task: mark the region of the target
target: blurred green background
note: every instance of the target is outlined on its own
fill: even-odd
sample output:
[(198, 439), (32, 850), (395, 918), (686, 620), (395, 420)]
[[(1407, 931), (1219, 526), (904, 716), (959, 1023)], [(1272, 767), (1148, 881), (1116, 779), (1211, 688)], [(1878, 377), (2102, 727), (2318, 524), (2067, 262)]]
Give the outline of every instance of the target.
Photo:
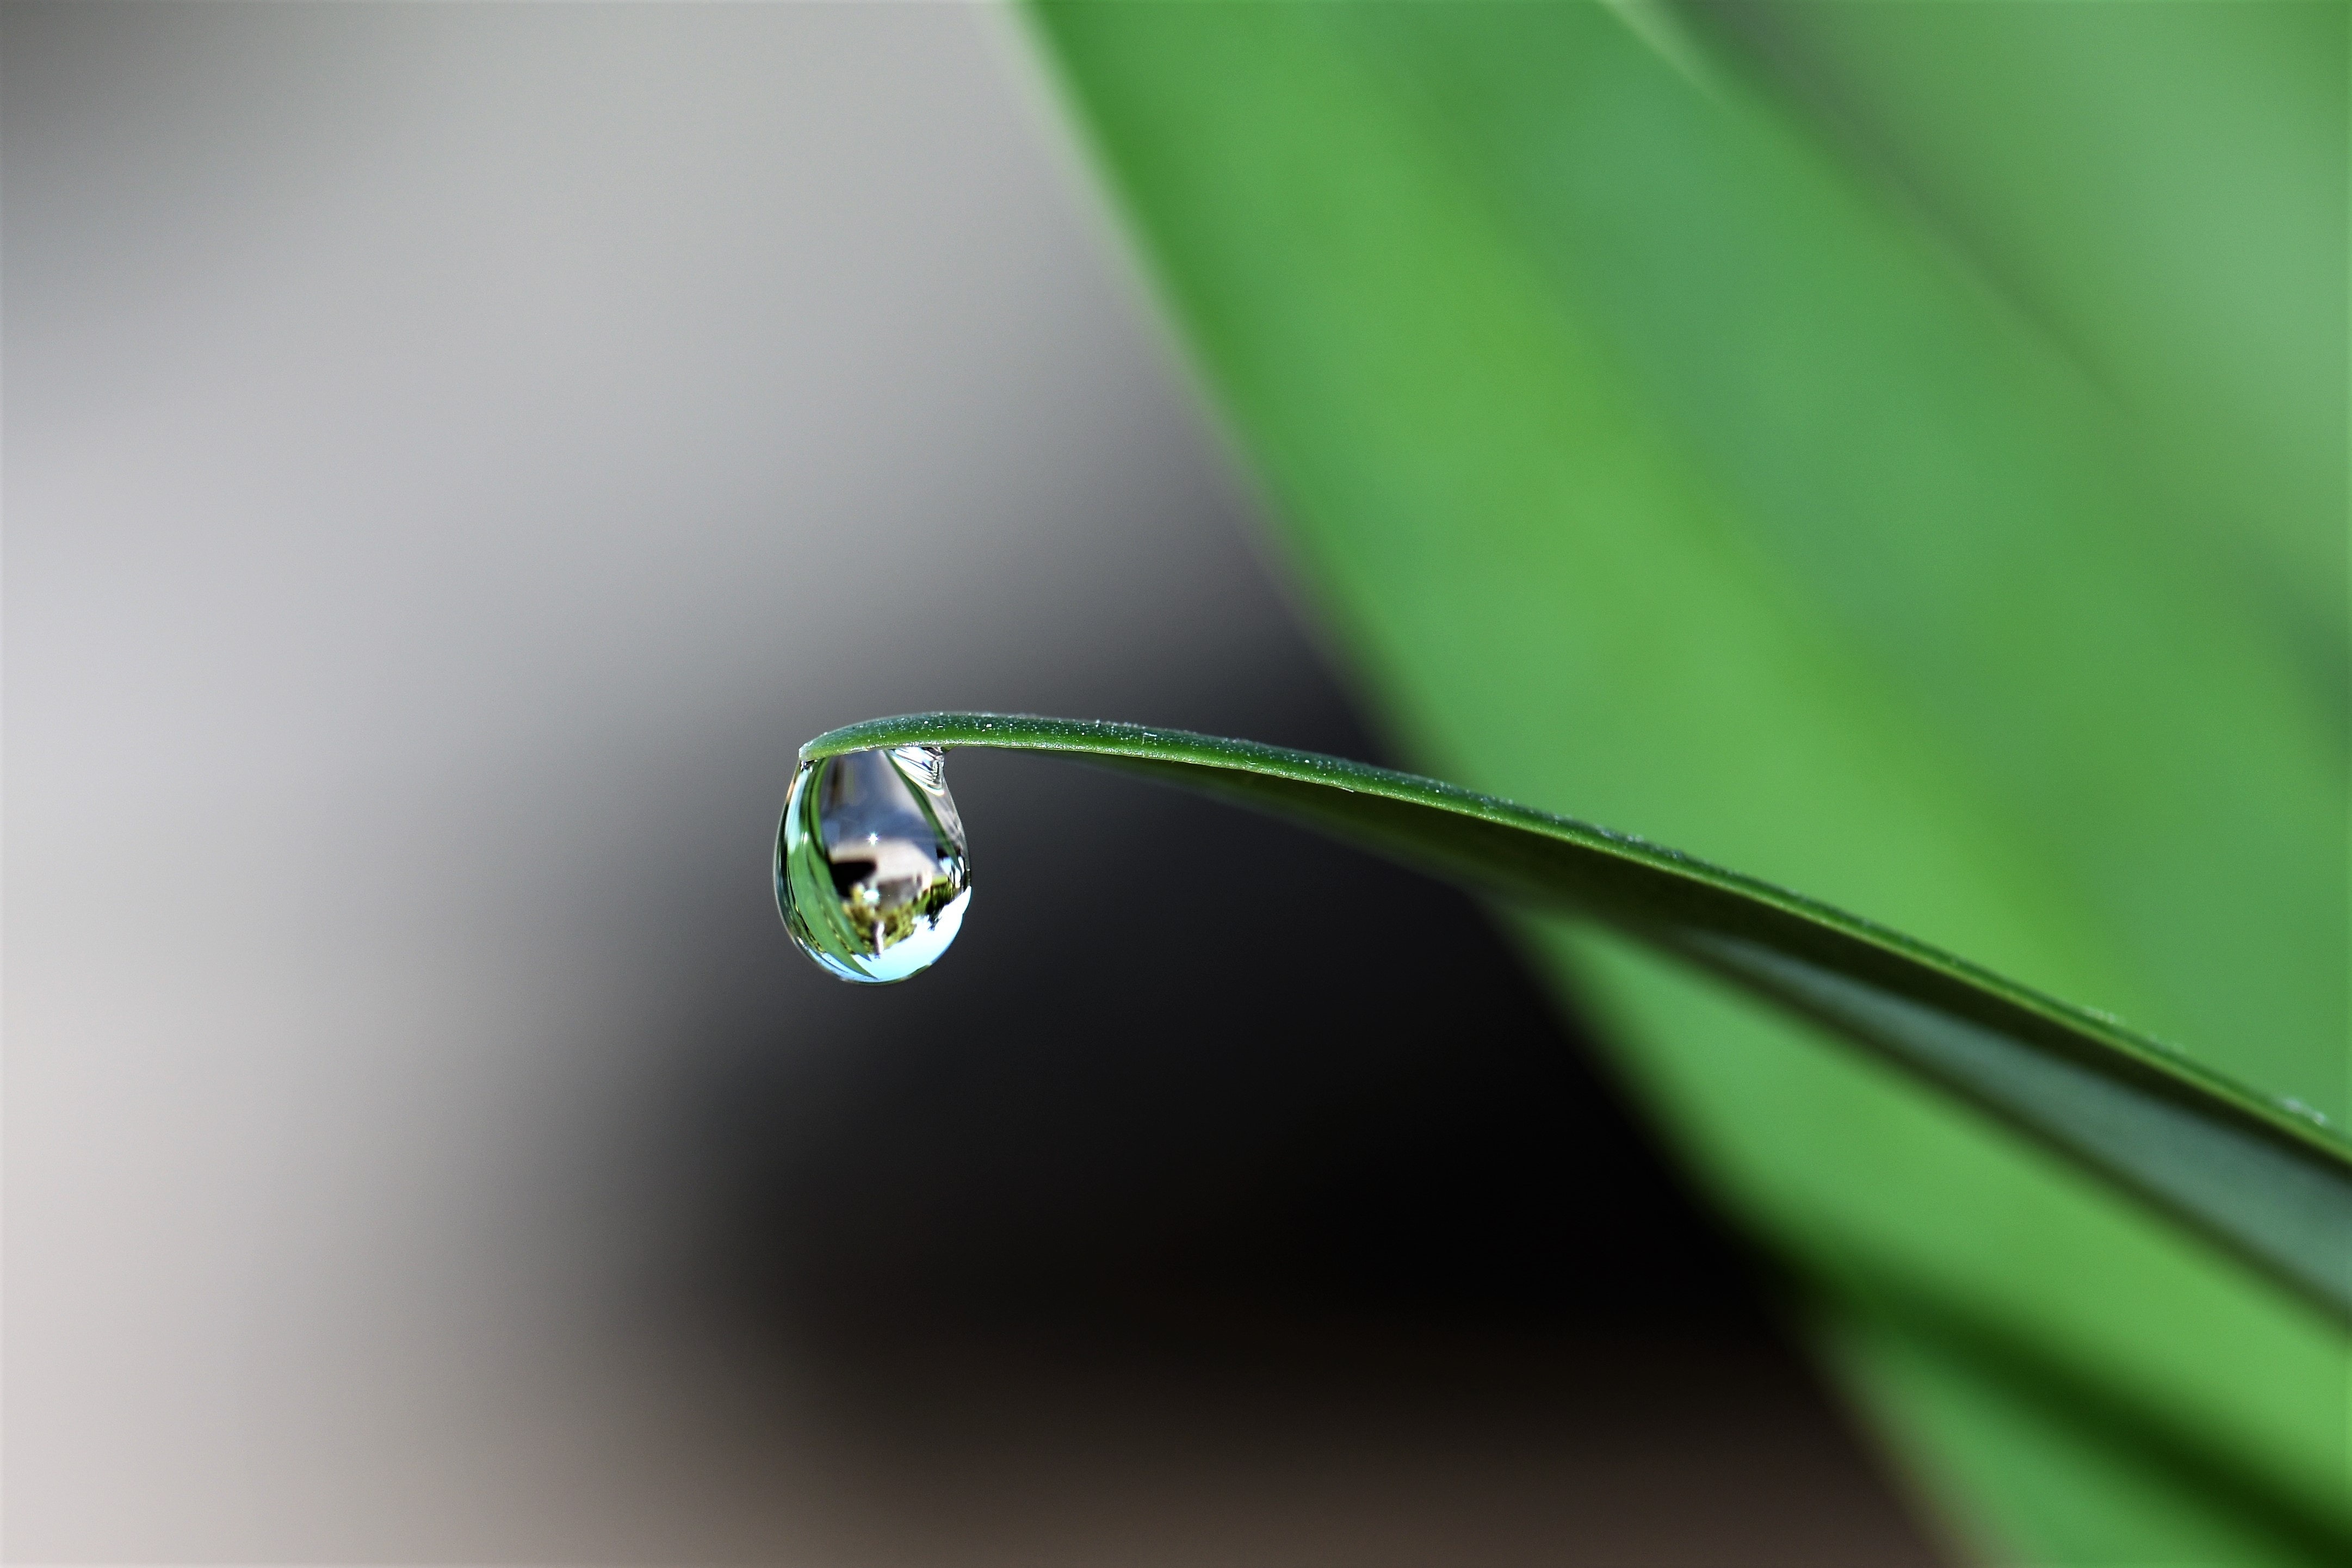
[[(1443, 777), (1643, 834), (1802, 889), (2128, 1019), (2239, 1077), (2336, 1118), (2347, 1113), (2346, 12), (2339, 5), (1045, 4), (1034, 13), (1215, 393), (1274, 497), (1290, 554), (1408, 757)], [(1720, 1201), (1798, 1264), (1818, 1347), (1970, 1549), (2000, 1562), (2323, 1563), (2352, 1551), (2344, 1338), (2238, 1269), (1921, 1090), (1596, 937), (1530, 927), (1530, 941)]]

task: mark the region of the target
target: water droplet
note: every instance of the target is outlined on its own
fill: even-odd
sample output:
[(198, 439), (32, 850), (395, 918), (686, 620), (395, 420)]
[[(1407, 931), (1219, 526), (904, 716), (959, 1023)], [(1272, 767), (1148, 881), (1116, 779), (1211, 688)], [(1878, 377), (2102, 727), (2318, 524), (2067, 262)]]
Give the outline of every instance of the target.
[(954, 941), (971, 898), (969, 861), (962, 824), (944, 780), (944, 754), (938, 747), (908, 746), (853, 752), (802, 765), (793, 779), (780, 824), (774, 867), (778, 906), (793, 939), (819, 965), (846, 981), (885, 983), (905, 979), (932, 966)]

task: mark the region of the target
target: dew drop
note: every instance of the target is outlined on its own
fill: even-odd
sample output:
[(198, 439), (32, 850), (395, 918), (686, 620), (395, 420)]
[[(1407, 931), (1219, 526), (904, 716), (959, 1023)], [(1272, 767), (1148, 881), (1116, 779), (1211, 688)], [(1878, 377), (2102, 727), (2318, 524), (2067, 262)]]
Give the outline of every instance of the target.
[(970, 900), (970, 868), (963, 827), (944, 779), (944, 753), (935, 747), (910, 746), (854, 752), (801, 765), (793, 781), (780, 825), (774, 865), (778, 906), (793, 939), (815, 962), (843, 980), (886, 984), (910, 977), (933, 965), (955, 939)]

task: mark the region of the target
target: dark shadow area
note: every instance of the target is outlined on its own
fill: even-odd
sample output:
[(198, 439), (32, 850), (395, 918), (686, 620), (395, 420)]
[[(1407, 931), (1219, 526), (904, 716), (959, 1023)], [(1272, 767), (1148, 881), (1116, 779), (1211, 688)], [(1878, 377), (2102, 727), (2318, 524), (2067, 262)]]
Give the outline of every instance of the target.
[[(968, 935), (937, 971), (904, 987), (856, 988), (793, 975), (791, 1043), (768, 1028), (747, 1028), (706, 1062), (698, 1117), (710, 1229), (696, 1276), (747, 1319), (914, 1326), (939, 1319), (1182, 1334), (1261, 1315), (1523, 1333), (1569, 1324), (1685, 1328), (1717, 1338), (1769, 1339), (1748, 1263), (1661, 1158), (1578, 1033), (1473, 902), (1454, 890), (1280, 824), (1149, 785), (1030, 757), (967, 753), (953, 758), (953, 780), (974, 832), (977, 895)], [(1360, 758), (1378, 749), (1334, 703), (1315, 711), (1234, 716), (1242, 730)]]
[[(740, 974), (745, 1006), (685, 1058), (671, 1167), (687, 1175), (675, 1296), (659, 1314), (741, 1392), (768, 1366), (829, 1408), (827, 1443), (859, 1519), (931, 1520), (918, 1538), (954, 1555), (1083, 1556), (1136, 1542), (1274, 1560), (1360, 1551), (1381, 1562), (1454, 1550), (1528, 1561), (1927, 1563), (1934, 1558), (1775, 1322), (1761, 1266), (1693, 1199), (1579, 1034), (1475, 904), (1453, 890), (1284, 826), (1124, 778), (1034, 757), (962, 753), (950, 766), (974, 848), (975, 904), (956, 951), (912, 984), (852, 988), (816, 973), (774, 932)], [(1365, 758), (1381, 751), (1320, 677), (1310, 688), (1144, 716)], [(1172, 1535), (1149, 1522), (1163, 1508), (1187, 1520)]]

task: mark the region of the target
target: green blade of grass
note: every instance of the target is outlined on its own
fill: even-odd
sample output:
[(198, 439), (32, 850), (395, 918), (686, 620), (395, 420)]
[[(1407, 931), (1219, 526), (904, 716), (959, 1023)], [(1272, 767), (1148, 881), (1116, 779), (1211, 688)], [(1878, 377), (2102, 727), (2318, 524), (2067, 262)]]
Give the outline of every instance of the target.
[(2352, 1325), (2352, 1145), (2315, 1113), (2246, 1089), (2094, 1011), (2039, 994), (1958, 956), (1802, 895), (1636, 838), (1415, 775), (1263, 744), (1120, 723), (986, 713), (938, 713), (870, 720), (828, 732), (801, 748), (805, 762), (866, 748), (923, 745), (1062, 753), (1277, 814), (1465, 883), (1585, 915), (1814, 1019), (1968, 1101), (2194, 1227)]

